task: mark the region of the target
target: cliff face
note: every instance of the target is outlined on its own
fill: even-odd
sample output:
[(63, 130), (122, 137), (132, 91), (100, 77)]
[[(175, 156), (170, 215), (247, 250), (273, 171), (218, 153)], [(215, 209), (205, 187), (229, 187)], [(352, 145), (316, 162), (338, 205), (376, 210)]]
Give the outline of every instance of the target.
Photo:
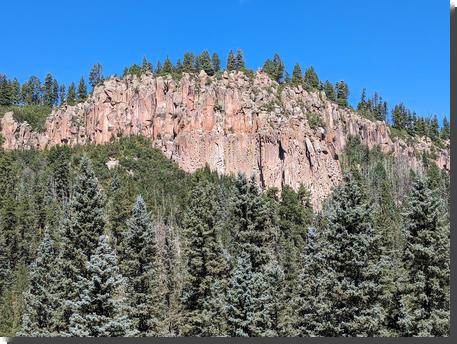
[[(93, 94), (86, 102), (71, 106), (64, 106), (54, 111), (47, 120), (44, 133), (34, 132), (28, 124), (15, 122), (11, 113), (5, 114), (0, 123), (4, 149), (45, 148), (60, 144), (71, 145), (108, 142), (118, 137), (136, 134), (141, 134), (152, 139), (153, 143), (185, 170), (191, 172), (208, 164), (210, 168), (221, 174), (228, 174), (242, 171), (249, 175), (254, 173), (261, 185), (280, 187), (287, 183), (296, 189), (303, 182), (311, 191), (313, 204), (318, 207), (334, 186), (341, 181), (342, 175), (338, 157), (341, 153), (349, 135), (358, 135), (370, 148), (378, 144), (384, 153), (390, 152), (403, 158), (413, 167), (420, 167), (419, 152), (430, 151), (432, 143), (424, 139), (412, 147), (401, 140), (392, 140), (389, 129), (383, 122), (372, 122), (327, 100), (323, 93), (309, 93), (300, 87), (282, 87), (259, 71), (253, 79), (241, 73), (224, 73), (221, 79), (207, 76), (203, 71), (197, 77), (184, 74), (180, 81), (147, 75), (140, 78), (111, 78), (94, 90)], [(448, 150), (438, 150), (436, 162), (439, 167), (449, 169), (450, 159)], [(309, 117), (321, 118), (322, 126), (310, 125)]]

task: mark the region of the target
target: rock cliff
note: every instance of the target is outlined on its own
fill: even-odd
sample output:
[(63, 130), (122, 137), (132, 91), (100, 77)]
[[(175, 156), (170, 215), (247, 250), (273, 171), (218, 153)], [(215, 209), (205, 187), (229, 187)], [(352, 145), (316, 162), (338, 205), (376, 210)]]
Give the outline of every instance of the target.
[[(140, 77), (111, 78), (96, 88), (88, 100), (73, 106), (64, 106), (54, 110), (47, 120), (44, 133), (34, 132), (28, 123), (16, 123), (12, 113), (6, 113), (1, 120), (0, 126), (4, 149), (40, 149), (62, 144), (71, 145), (108, 142), (122, 136), (140, 134), (152, 139), (153, 144), (185, 170), (191, 172), (206, 165), (221, 174), (235, 173), (239, 171), (255, 175), (262, 186), (281, 186), (287, 183), (296, 189), (302, 182), (311, 190), (313, 205), (318, 207), (331, 190), (342, 178), (339, 157), (349, 135), (357, 135), (370, 148), (378, 144), (382, 151), (404, 158), (412, 167), (421, 167), (420, 152), (430, 152), (432, 144), (429, 140), (421, 139), (413, 146), (401, 140), (393, 140), (385, 123), (367, 120), (349, 109), (340, 107), (326, 98), (323, 92), (307, 92), (303, 88), (279, 85), (260, 71), (252, 78), (240, 72), (224, 72), (222, 77), (209, 77), (202, 71), (198, 76), (186, 74), (178, 81), (171, 78), (155, 77), (151, 74)], [(435, 151), (437, 165), (441, 168), (450, 169), (450, 159), (448, 150), (439, 149)]]

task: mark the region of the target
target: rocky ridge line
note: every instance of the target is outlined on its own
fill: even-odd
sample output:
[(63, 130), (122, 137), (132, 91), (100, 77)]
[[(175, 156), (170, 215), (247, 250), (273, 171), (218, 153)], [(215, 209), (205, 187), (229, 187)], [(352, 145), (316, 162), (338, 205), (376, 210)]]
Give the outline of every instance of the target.
[[(96, 88), (88, 100), (73, 106), (65, 105), (52, 111), (45, 125), (45, 132), (34, 132), (28, 123), (16, 123), (11, 112), (5, 114), (0, 122), (0, 131), (5, 149), (42, 149), (61, 144), (75, 145), (93, 143), (99, 144), (109, 142), (121, 136), (140, 134), (152, 139), (153, 144), (186, 171), (191, 172), (206, 165), (221, 174), (235, 173), (239, 171), (255, 175), (262, 186), (280, 186), (288, 184), (297, 189), (301, 182), (311, 190), (313, 206), (319, 208), (322, 202), (343, 177), (338, 159), (350, 135), (358, 135), (362, 142), (371, 148), (378, 145), (384, 153), (392, 153), (414, 168), (421, 168), (420, 153), (432, 151), (433, 143), (428, 139), (422, 138), (413, 146), (400, 139), (393, 140), (388, 126), (383, 122), (374, 122), (360, 116), (352, 110), (340, 107), (326, 98), (324, 92), (308, 92), (300, 86), (296, 87), (279, 85), (259, 70), (252, 78), (240, 72), (224, 72), (220, 78), (209, 77), (203, 71), (197, 76), (184, 73), (178, 82), (170, 77), (155, 77), (149, 73), (140, 78), (129, 76), (122, 78), (112, 77)], [(449, 150), (434, 148), (438, 167), (450, 169)], [(311, 125), (309, 118), (321, 118), (323, 126)]]

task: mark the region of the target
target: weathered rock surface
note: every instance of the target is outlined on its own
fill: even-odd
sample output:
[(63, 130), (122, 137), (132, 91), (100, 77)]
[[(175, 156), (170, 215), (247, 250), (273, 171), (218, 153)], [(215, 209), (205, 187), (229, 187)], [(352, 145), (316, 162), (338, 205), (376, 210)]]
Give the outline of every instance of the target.
[[(61, 144), (71, 145), (108, 142), (122, 136), (141, 134), (152, 139), (153, 144), (185, 170), (191, 172), (206, 165), (221, 174), (228, 174), (242, 171), (249, 175), (254, 173), (261, 185), (280, 187), (287, 183), (296, 189), (301, 182), (311, 189), (313, 205), (317, 207), (330, 192), (332, 187), (341, 181), (342, 175), (338, 157), (341, 153), (349, 135), (358, 135), (370, 148), (378, 144), (382, 151), (404, 157), (411, 166), (420, 168), (421, 160), (418, 153), (432, 150), (432, 143), (424, 139), (412, 146), (401, 140), (392, 140), (389, 129), (384, 122), (373, 122), (357, 115), (354, 111), (343, 108), (327, 100), (324, 93), (310, 93), (299, 87), (283, 87), (272, 81), (262, 72), (257, 72), (253, 79), (241, 73), (225, 73), (219, 80), (202, 72), (197, 77), (186, 74), (178, 81), (172, 79), (145, 75), (141, 77), (111, 78), (96, 88), (89, 100), (74, 106), (64, 106), (54, 110), (48, 119), (43, 133), (34, 132), (27, 123), (16, 123), (11, 113), (6, 113), (1, 120), (0, 125), (4, 149), (15, 149), (46, 148)], [(450, 164), (449, 150), (436, 150), (436, 162), (439, 167), (449, 169)], [(322, 120), (323, 127), (311, 128), (307, 118), (308, 113), (317, 114)]]

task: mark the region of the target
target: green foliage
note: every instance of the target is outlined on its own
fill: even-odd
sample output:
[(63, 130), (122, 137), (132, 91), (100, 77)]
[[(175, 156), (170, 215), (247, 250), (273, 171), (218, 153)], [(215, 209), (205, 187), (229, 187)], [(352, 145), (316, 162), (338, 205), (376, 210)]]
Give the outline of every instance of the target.
[(303, 81), (304, 81), (305, 88), (308, 90), (317, 90), (319, 86), (319, 79), (313, 67), (311, 66), (305, 70)]
[(306, 115), (310, 128), (314, 129), (318, 127), (325, 127), (325, 123), (324, 123), (322, 118), (321, 115), (318, 114), (314, 112), (308, 112), (310, 113), (306, 113)]
[(125, 288), (124, 279), (120, 273), (116, 253), (111, 249), (107, 236), (101, 235), (95, 251), (86, 265), (87, 275), (82, 277), (79, 282), (81, 285), (79, 296), (76, 301), (70, 303), (72, 310), (70, 321), (69, 334), (72, 336), (89, 337), (104, 337), (127, 336), (137, 333), (132, 328), (131, 322), (126, 311), (126, 302), (123, 293)]
[(446, 214), (447, 208), (444, 207), (437, 194), (430, 186), (430, 181), (423, 177), (419, 176), (414, 179), (408, 204), (404, 216), (404, 226), (405, 246), (402, 258), (405, 270), (400, 280), (401, 300), (401, 307), (399, 323), (402, 336), (449, 336), (450, 298), (449, 290), (450, 276), (449, 240), (449, 224)]
[(26, 122), (31, 125), (31, 126), (34, 131), (41, 132), (45, 131), (45, 124), (46, 120), (51, 113), (51, 109), (49, 106), (41, 105), (25, 105), (23, 106), (0, 106), (0, 114), (2, 115), (7, 112), (12, 111), (13, 113), (13, 117), (18, 123)]
[(103, 72), (103, 68), (101, 64), (100, 63), (96, 63), (92, 68), (89, 74), (89, 82), (93, 90), (97, 85), (98, 85), (102, 83), (104, 80)]
[(285, 67), (283, 62), (278, 54), (275, 54), (272, 60), (268, 59), (265, 62), (262, 68), (263, 71), (271, 77), (271, 78), (279, 83), (284, 81), (285, 75)]
[(292, 83), (296, 85), (299, 85), (303, 83), (303, 77), (301, 68), (299, 64), (297, 62), (294, 67), (292, 77)]
[(127, 221), (127, 228), (123, 245), (125, 253), (122, 265), (125, 272), (129, 307), (129, 318), (132, 322), (135, 329), (143, 335), (153, 336), (164, 335), (163, 324), (163, 320), (166, 314), (166, 308), (164, 294), (164, 289), (161, 282), (163, 270), (160, 265), (157, 246), (156, 244), (157, 238), (151, 219), (149, 217), (143, 198), (139, 196), (132, 210), (131, 216)]
[[(186, 261), (186, 272), (183, 289), (182, 303), (183, 309), (183, 319), (182, 334), (189, 336), (223, 335), (226, 333), (213, 333), (222, 327), (226, 319), (221, 318), (217, 319), (208, 318), (205, 314), (218, 314), (217, 309), (211, 308), (217, 305), (217, 300), (211, 300), (212, 297), (220, 297), (226, 284), (225, 275), (227, 268), (227, 263), (223, 254), (221, 244), (219, 240), (220, 212), (217, 196), (216, 186), (202, 177), (191, 190), (183, 220), (183, 227), (185, 244), (184, 253)], [(211, 334), (207, 331), (216, 320), (220, 325), (211, 330)]]
[(77, 96), (77, 100), (80, 101), (84, 101), (87, 97), (87, 87), (86, 85), (83, 77), (82, 76), (78, 85)]

